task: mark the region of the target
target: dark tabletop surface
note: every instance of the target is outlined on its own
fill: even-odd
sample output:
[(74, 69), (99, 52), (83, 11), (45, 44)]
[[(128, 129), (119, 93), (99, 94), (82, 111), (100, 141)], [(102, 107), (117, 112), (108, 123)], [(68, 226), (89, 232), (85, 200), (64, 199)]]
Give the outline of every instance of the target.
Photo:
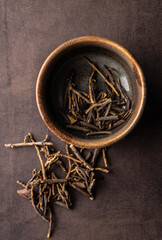
[(0, 128), (0, 144), (1, 149), (0, 154), (0, 239), (13, 240), (27, 240), (46, 239), (48, 225), (36, 215), (31, 204), (25, 199), (20, 197), (16, 192), (19, 187), (16, 183), (17, 178), (25, 182), (30, 178), (33, 168), (40, 168), (39, 161), (33, 148), (5, 149), (4, 143), (22, 142), (25, 134), (31, 131), (38, 140), (42, 140), (46, 133), (50, 135), (56, 149), (64, 151), (65, 145), (47, 129), (38, 112), (35, 97), (35, 88), (38, 72), (43, 62), (50, 52), (62, 43), (73, 38), (86, 35), (93, 35), (105, 37), (117, 42), (129, 50), (134, 56), (144, 71), (147, 87), (147, 98), (145, 110), (141, 120), (132, 132), (122, 140), (109, 148), (110, 167), (111, 173), (104, 176), (104, 180), (98, 182), (95, 201), (91, 201), (78, 193), (71, 192), (74, 205), (72, 210), (63, 209), (59, 206), (55, 206), (55, 216), (56, 220), (54, 233), (51, 239), (60, 240), (65, 239), (76, 240), (158, 240), (162, 239), (161, 226), (161, 218), (160, 193), (161, 187), (162, 129), (160, 113), (162, 109), (161, 52), (160, 39), (161, 35), (160, 14), (160, 1), (156, 0), (151, 1), (137, 0), (102, 0), (98, 1), (92, 0), (45, 0), (28, 0), (24, 1), (16, 0), (0, 0)]

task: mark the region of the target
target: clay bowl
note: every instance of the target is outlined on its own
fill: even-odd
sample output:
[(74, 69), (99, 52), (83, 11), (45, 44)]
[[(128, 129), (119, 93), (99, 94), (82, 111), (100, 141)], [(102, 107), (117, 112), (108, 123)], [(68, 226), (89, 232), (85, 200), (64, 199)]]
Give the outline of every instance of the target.
[[(128, 134), (133, 129), (140, 117), (144, 106), (145, 98), (145, 85), (143, 73), (137, 62), (127, 50), (118, 44), (114, 42), (104, 38), (92, 36), (86, 36), (73, 39), (64, 43), (53, 51), (46, 59), (41, 68), (37, 79), (36, 90), (36, 98), (38, 109), (43, 120), (49, 129), (58, 137), (63, 141), (76, 146), (90, 149), (95, 148), (99, 148), (108, 146), (118, 141)], [(66, 125), (63, 116), (59, 113), (63, 108), (66, 82), (65, 82), (72, 69), (75, 69), (77, 74), (76, 82), (77, 88), (81, 90), (88, 91), (88, 81), (87, 79), (90, 74), (91, 70), (90, 66), (84, 61), (83, 56), (87, 57), (99, 66), (106, 65), (115, 68), (119, 74), (122, 85), (133, 104), (131, 116), (123, 124), (114, 129), (110, 135), (92, 136), (87, 136), (77, 131), (66, 128)]]

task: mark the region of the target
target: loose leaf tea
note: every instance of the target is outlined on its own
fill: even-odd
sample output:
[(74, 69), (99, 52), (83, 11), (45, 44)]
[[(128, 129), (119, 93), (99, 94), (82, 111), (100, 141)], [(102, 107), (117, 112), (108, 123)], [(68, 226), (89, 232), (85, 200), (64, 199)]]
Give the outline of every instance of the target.
[[(69, 209), (72, 204), (69, 192), (69, 186), (73, 188), (85, 196), (92, 200), (94, 199), (93, 192), (96, 180), (95, 175), (96, 171), (107, 173), (110, 171), (107, 168), (108, 165), (107, 160), (106, 149), (96, 149), (92, 152), (93, 151), (89, 151), (85, 156), (84, 149), (78, 149), (72, 145), (66, 145), (66, 154), (63, 154), (59, 151), (56, 152), (53, 147), (53, 143), (48, 142), (48, 136), (46, 136), (44, 140), (40, 142), (36, 142), (32, 134), (30, 133), (24, 137), (24, 143), (9, 144), (5, 144), (6, 147), (14, 148), (15, 147), (34, 146), (36, 150), (41, 166), (40, 170), (33, 169), (32, 176), (26, 184), (20, 181), (16, 182), (23, 188), (16, 192), (21, 196), (31, 201), (35, 211), (44, 221), (49, 222), (49, 229), (47, 235), (48, 239), (51, 235), (53, 227), (53, 206), (56, 204), (67, 209)], [(102, 157), (105, 168), (97, 167), (97, 159), (102, 151)], [(57, 165), (59, 170), (59, 175), (56, 171), (55, 165)]]
[[(85, 62), (91, 67), (91, 73), (89, 77), (87, 77), (88, 81), (88, 93), (81, 91), (75, 87), (75, 83), (74, 79), (78, 75), (73, 71), (66, 81), (67, 84), (65, 93), (64, 102), (65, 109), (64, 118), (66, 122), (66, 127), (69, 129), (81, 132), (86, 136), (95, 135), (111, 134), (111, 130), (115, 128), (124, 123), (131, 113), (132, 112), (131, 103), (129, 98), (121, 85), (119, 75), (116, 70), (105, 65), (103, 67), (106, 73), (104, 76), (97, 66), (88, 59), (89, 58), (84, 57)], [(105, 88), (103, 91), (99, 91), (97, 87), (98, 77), (99, 75), (105, 83)], [(62, 115), (64, 113), (59, 113)]]

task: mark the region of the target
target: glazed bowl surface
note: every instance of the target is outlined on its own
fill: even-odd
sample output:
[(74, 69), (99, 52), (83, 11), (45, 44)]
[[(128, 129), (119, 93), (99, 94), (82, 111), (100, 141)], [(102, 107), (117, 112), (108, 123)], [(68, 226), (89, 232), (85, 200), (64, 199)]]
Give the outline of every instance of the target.
[[(86, 37), (81, 37), (70, 40), (64, 43), (54, 50), (46, 59), (41, 68), (37, 79), (36, 90), (36, 98), (38, 109), (43, 120), (49, 129), (58, 137), (63, 141), (82, 148), (99, 148), (108, 146), (118, 141), (128, 134), (134, 127), (138, 121), (142, 113), (144, 107), (146, 91), (144, 77), (140, 67), (132, 55), (124, 48), (115, 42), (109, 40), (109, 39), (93, 36), (84, 36)], [(112, 130), (112, 133), (108, 135), (99, 135), (87, 136), (77, 131), (67, 128), (63, 117), (59, 112), (64, 110), (64, 99), (66, 88), (66, 80), (72, 70), (75, 69), (77, 75), (75, 83), (78, 89), (87, 92), (88, 90), (88, 81), (87, 79), (91, 72), (91, 68), (85, 61), (83, 57), (86, 57), (99, 66), (106, 65), (114, 69), (118, 72), (121, 84), (132, 103), (132, 112), (129, 118), (123, 124)], [(98, 84), (102, 86), (102, 81)]]

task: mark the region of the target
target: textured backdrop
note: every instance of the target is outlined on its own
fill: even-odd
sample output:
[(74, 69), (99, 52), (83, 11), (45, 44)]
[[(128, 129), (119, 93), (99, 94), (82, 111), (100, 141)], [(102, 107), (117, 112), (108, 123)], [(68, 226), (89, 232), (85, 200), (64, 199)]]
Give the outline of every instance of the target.
[(66, 210), (56, 206), (55, 211), (56, 221), (53, 239), (58, 240), (86, 240), (162, 240), (160, 221), (161, 217), (160, 198), (160, 185), (162, 150), (162, 127), (160, 113), (162, 109), (162, 82), (160, 78), (162, 74), (161, 48), (160, 39), (162, 35), (160, 31), (160, 0), (102, 0), (98, 1), (92, 0), (0, 0), (0, 136), (0, 180), (0, 239), (13, 240), (40, 240), (45, 239), (48, 227), (35, 213), (31, 204), (26, 200), (18, 196), (16, 191), (19, 187), (16, 183), (17, 178), (24, 181), (30, 178), (32, 169), (40, 167), (34, 149), (25, 148), (12, 150), (4, 148), (4, 143), (15, 142), (21, 142), (25, 134), (32, 132), (36, 138), (42, 140), (47, 132), (55, 143), (56, 150), (64, 149), (65, 144), (51, 134), (41, 119), (35, 102), (35, 88), (37, 75), (44, 60), (58, 45), (72, 38), (85, 35), (94, 35), (106, 37), (119, 43), (129, 50), (140, 64), (145, 74), (147, 87), (147, 98), (146, 107), (142, 118), (134, 130), (125, 139), (110, 147), (109, 154), (111, 161), (111, 173), (105, 176), (104, 180), (98, 182), (95, 201), (91, 201), (78, 193), (72, 193), (74, 205), (73, 210)]

